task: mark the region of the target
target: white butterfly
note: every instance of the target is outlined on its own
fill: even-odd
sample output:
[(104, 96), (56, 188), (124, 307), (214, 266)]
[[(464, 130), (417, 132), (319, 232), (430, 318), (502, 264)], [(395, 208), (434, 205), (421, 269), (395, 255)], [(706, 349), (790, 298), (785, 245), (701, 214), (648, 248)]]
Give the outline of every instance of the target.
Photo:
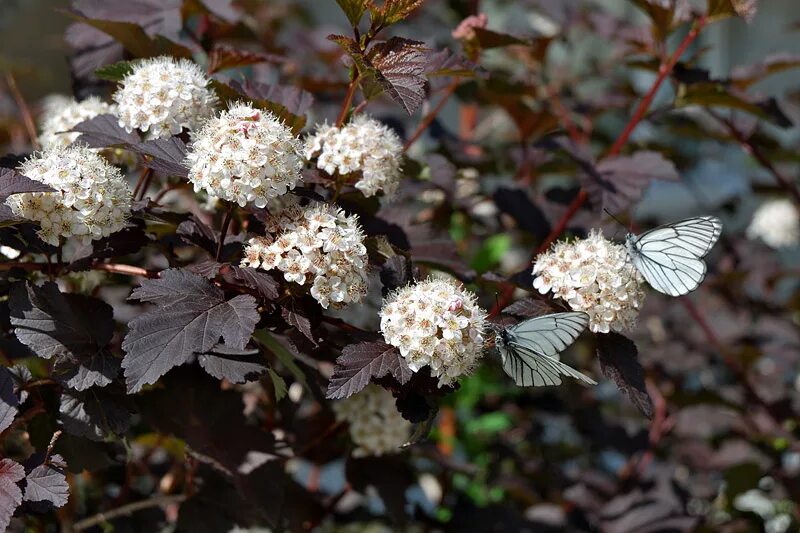
[(589, 317), (583, 312), (564, 312), (528, 319), (513, 326), (497, 328), (496, 346), (501, 355), (504, 371), (520, 386), (560, 385), (562, 375), (573, 377), (594, 386), (595, 381), (558, 360), (558, 354), (572, 344), (588, 325)]
[(678, 296), (686, 294), (696, 289), (705, 277), (707, 266), (703, 260), (720, 236), (723, 225), (717, 217), (705, 216), (686, 219), (657, 227), (638, 236), (629, 233), (626, 238), (626, 248), (634, 266), (654, 289), (671, 296)]

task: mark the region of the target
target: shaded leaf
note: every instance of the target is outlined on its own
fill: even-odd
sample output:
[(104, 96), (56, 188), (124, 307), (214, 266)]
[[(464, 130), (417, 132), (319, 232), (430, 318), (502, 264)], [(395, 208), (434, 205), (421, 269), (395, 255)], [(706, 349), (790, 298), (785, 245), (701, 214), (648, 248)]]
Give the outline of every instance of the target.
[(242, 350), (249, 340), (259, 319), (256, 309), (256, 301), (251, 295), (240, 295), (226, 301), (223, 291), (202, 277), (187, 271), (172, 269), (161, 273), (160, 279), (143, 281), (141, 285), (132, 292), (131, 298), (156, 304), (157, 308), (142, 314), (129, 323), (130, 330), (122, 345), (125, 355), (122, 364), (129, 392), (137, 392), (146, 384), (151, 384), (173, 367), (184, 364), (195, 354), (208, 352), (223, 338), (227, 346)]
[(92, 95), (102, 94), (107, 88), (108, 83), (99, 79), (95, 76), (96, 70), (104, 65), (113, 64), (122, 60), (125, 53), (123, 47), (109, 35), (89, 25), (82, 23), (75, 23), (68, 26), (64, 34), (64, 39), (73, 51), (69, 57), (70, 72), (73, 79), (73, 89), (76, 98), (82, 99)]
[(111, 307), (103, 301), (81, 295), (69, 294), (62, 294), (55, 283), (48, 282), (39, 287), (29, 283), (17, 284), (11, 289), (10, 300), (11, 323), (18, 339), (40, 357), (48, 359), (54, 356), (66, 356), (76, 361), (82, 361), (93, 356), (105, 348), (111, 339), (113, 332), (113, 312)]
[(345, 467), (345, 474), (348, 482), (358, 491), (365, 491), (368, 486), (374, 486), (383, 501), (390, 516), (396, 521), (405, 521), (406, 495), (406, 489), (416, 483), (416, 477), (412, 468), (407, 462), (396, 456), (388, 455), (383, 457), (348, 458)]
[(288, 325), (295, 328), (313, 343), (317, 345), (317, 340), (312, 331), (312, 328), (310, 320), (296, 309), (287, 307), (282, 307), (281, 311), (281, 315)]
[(425, 83), (426, 55), (427, 49), (422, 42), (394, 37), (387, 41), (377, 43), (371, 47), (368, 53), (368, 60), (378, 73), (377, 81), (392, 99), (399, 103), (410, 116), (419, 108), (425, 96)]
[(451, 49), (446, 48), (439, 50), (429, 50), (426, 54), (425, 72), (429, 77), (444, 76), (472, 77), (478, 75), (485, 76), (486, 72), (477, 65), (462, 55), (454, 53)]
[(249, 267), (242, 267), (234, 265), (229, 265), (223, 273), (223, 275), (227, 281), (245, 286), (258, 292), (260, 296), (269, 301), (277, 299), (279, 295), (280, 285), (273, 277), (266, 272)]
[(386, 260), (381, 268), (380, 277), (382, 284), (382, 294), (384, 297), (393, 291), (409, 284), (414, 281), (411, 261), (401, 255), (395, 255)]
[(245, 100), (254, 107), (269, 111), (274, 114), (297, 134), (305, 125), (307, 119), (303, 115), (313, 101), (313, 96), (303, 89), (291, 86), (271, 85), (248, 80), (244, 84), (234, 80), (228, 84), (212, 79), (211, 86), (223, 101), (230, 102)]
[(283, 62), (284, 58), (277, 55), (235, 48), (231, 46), (223, 44), (216, 44), (209, 54), (208, 60), (209, 64), (207, 69), (209, 74), (212, 74), (222, 70), (252, 65), (266, 62), (277, 63)]
[(759, 0), (707, 0), (707, 16), (709, 20), (717, 20), (733, 16), (738, 16), (744, 19), (748, 23), (752, 21), (755, 16), (757, 9)]
[(254, 334), (255, 338), (275, 356), (292, 374), (296, 381), (304, 386), (307, 390), (311, 390), (308, 384), (305, 374), (295, 361), (296, 348), (287, 338), (278, 336), (264, 329), (259, 329)]
[(605, 209), (612, 213), (618, 213), (626, 210), (641, 198), (646, 189), (654, 179), (676, 181), (680, 179), (674, 164), (665, 159), (659, 152), (641, 151), (629, 156), (616, 156), (602, 160), (596, 165), (595, 170), (584, 176), (583, 182), (593, 206), (598, 209)]
[(633, 341), (620, 334), (612, 332), (605, 334), (597, 334), (597, 352), (602, 371), (605, 376), (613, 380), (617, 386), (629, 399), (647, 418), (652, 419), (653, 413), (653, 403), (646, 389), (644, 378), (644, 372), (637, 358), (638, 351)]
[(464, 281), (468, 281), (475, 277), (475, 271), (468, 267), (459, 254), (455, 243), (449, 235), (443, 232), (437, 232), (424, 225), (412, 225), (405, 230), (411, 245), (411, 255), (415, 261), (422, 263), (428, 263), (451, 271)]
[(88, 269), (94, 261), (123, 256), (136, 253), (152, 241), (144, 231), (144, 224), (138, 221), (121, 230), (99, 240), (94, 240), (91, 244), (79, 247), (72, 256), (72, 261), (69, 265), (69, 270), (76, 271)]
[(278, 374), (270, 368), (268, 370), (270, 378), (272, 382), (275, 396), (275, 401), (280, 402), (287, 394), (288, 390), (284, 379)]
[(537, 205), (533, 203), (525, 190), (499, 187), (492, 196), (495, 204), (499, 210), (511, 216), (517, 224), (519, 228), (530, 233), (542, 241), (550, 232), (550, 224), (542, 211)]
[(150, 140), (128, 146), (129, 150), (144, 156), (143, 165), (167, 176), (176, 176), (184, 178), (188, 177), (189, 171), (185, 164), (187, 149), (186, 144), (180, 139), (176, 137), (169, 137), (169, 138)]
[(765, 78), (770, 75), (787, 70), (800, 67), (800, 55), (786, 52), (781, 52), (767, 56), (761, 60), (751, 64), (734, 68), (731, 73), (731, 81), (739, 89), (746, 89), (753, 84)]
[(554, 310), (547, 301), (542, 300), (530, 297), (528, 297), (512, 303), (503, 310), (504, 313), (516, 316), (518, 317), (529, 318), (540, 316), (554, 312)]
[(57, 455), (52, 455), (48, 464), (43, 464), (33, 469), (26, 477), (27, 484), (25, 489), (24, 500), (34, 502), (49, 502), (56, 507), (61, 507), (66, 504), (69, 498), (69, 486), (66, 480), (64, 469), (57, 465), (64, 462), (63, 458)]
[(62, 393), (60, 407), (60, 419), (66, 431), (74, 435), (85, 437), (91, 440), (101, 441), (113, 435), (118, 435), (126, 432), (130, 426), (131, 420), (131, 412), (117, 398), (110, 394), (100, 390), (92, 390), (85, 392), (66, 390)]
[(341, 399), (351, 396), (365, 388), (373, 377), (378, 378), (391, 374), (401, 384), (408, 383), (413, 373), (396, 347), (380, 342), (366, 342), (347, 346), (342, 351), (342, 355), (338, 358), (327, 389), (327, 397), (331, 399)]
[(486, 49), (516, 45), (523, 45), (528, 44), (526, 40), (515, 36), (479, 27), (472, 28), (475, 34), (475, 37), (481, 48)]
[(208, 352), (198, 355), (198, 361), (201, 367), (212, 376), (221, 379), (226, 379), (233, 383), (243, 383), (257, 380), (260, 375), (267, 371), (267, 367), (259, 361), (259, 350), (233, 349), (220, 343)]
[(66, 354), (57, 357), (53, 367), (53, 377), (67, 387), (82, 391), (94, 386), (104, 387), (117, 377), (120, 367), (120, 361), (114, 357), (106, 350), (101, 350), (93, 354), (80, 358), (76, 358)]
[[(0, 433), (9, 427), (12, 423), (18, 412), (18, 407), (20, 403), (18, 396), (15, 390), (15, 381), (11, 372), (8, 368), (0, 366)], [(0, 518), (3, 516), (0, 510)]]
[(741, 110), (761, 118), (768, 120), (781, 127), (791, 127), (793, 124), (791, 120), (781, 109), (776, 99), (772, 97), (760, 100), (737, 89), (719, 82), (697, 83), (682, 87), (678, 92), (675, 105), (681, 107), (694, 105), (707, 106), (714, 106)]
[(12, 516), (17, 508), (22, 502), (23, 495), (21, 490), (17, 483), (25, 477), (25, 470), (23, 466), (8, 458), (2, 458), (0, 461), (0, 530), (5, 531), (9, 524)]

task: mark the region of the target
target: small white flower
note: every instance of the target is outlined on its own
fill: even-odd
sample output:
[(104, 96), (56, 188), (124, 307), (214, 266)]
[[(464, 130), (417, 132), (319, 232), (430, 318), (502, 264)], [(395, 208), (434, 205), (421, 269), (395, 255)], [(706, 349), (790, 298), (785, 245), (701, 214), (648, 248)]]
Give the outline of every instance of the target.
[(425, 366), (430, 366), (432, 376), (439, 378), (439, 386), (450, 384), (471, 370), (482, 354), (486, 312), (477, 305), (475, 296), (455, 282), (444, 279), (430, 279), (399, 289), (385, 300), (380, 312), (382, 333), (387, 343), (397, 347), (413, 371), (418, 371)]
[(82, 122), (103, 114), (114, 114), (115, 106), (107, 104), (94, 95), (80, 102), (71, 98), (50, 96), (46, 101), (41, 126), (40, 142), (43, 149), (62, 147), (67, 147), (79, 137), (80, 133), (68, 131)]
[[(324, 309), (330, 306), (341, 307), (352, 302), (360, 302), (367, 293), (368, 278), (366, 269), (368, 264), (367, 251), (363, 243), (363, 235), (355, 215), (348, 215), (333, 205), (313, 202), (304, 208), (290, 204), (270, 217), (265, 223), (268, 230), (275, 233), (275, 241), (261, 237), (252, 238), (248, 243), (242, 265), (267, 270), (275, 268), (283, 272), (285, 280), (302, 285), (311, 284), (310, 293)], [(337, 242), (333, 248), (325, 245), (333, 241)]]
[(146, 133), (149, 138), (161, 138), (180, 133), (184, 128), (194, 130), (213, 114), (218, 99), (208, 86), (209, 79), (198, 65), (187, 59), (179, 59), (165, 56), (138, 61), (134, 66), (132, 72), (125, 76), (113, 98), (118, 104), (119, 125), (129, 131), (136, 129)]
[(93, 150), (81, 145), (74, 146), (53, 148), (34, 155), (19, 167), (20, 172), (31, 179), (49, 185), (55, 192), (17, 194), (9, 197), (6, 202), (16, 216), (39, 223), (40, 227), (38, 234), (44, 241), (58, 246), (60, 237), (76, 237), (85, 245), (92, 240), (99, 239), (120, 230), (125, 226), (131, 210), (131, 193), (121, 173)]
[(257, 109), (243, 103), (237, 103), (216, 117), (205, 123), (201, 130), (194, 134), (187, 160), (190, 167), (189, 178), (196, 192), (203, 190), (210, 195), (244, 206), (251, 202), (260, 208), (265, 207), (270, 199), (284, 194), (302, 180), (303, 159), (300, 154), (300, 143), (288, 128), (270, 112)]
[(393, 195), (397, 190), (401, 176), (401, 164), (403, 149), (402, 143), (394, 131), (377, 121), (367, 116), (359, 115), (350, 123), (339, 128), (325, 124), (317, 126), (316, 132), (307, 138), (305, 144), (305, 155), (307, 159), (317, 158), (317, 167), (330, 174), (338, 173), (343, 176), (353, 173), (360, 173), (355, 185), (366, 197), (373, 196), (382, 190), (387, 197)]
[(395, 400), (390, 392), (374, 384), (370, 384), (360, 392), (348, 398), (334, 403), (333, 408), (338, 420), (349, 423), (349, 433), (356, 447), (353, 453), (354, 457), (377, 456), (401, 452), (401, 446), (407, 442), (410, 435), (411, 423), (403, 418), (397, 410), (395, 404)]
[(795, 246), (800, 242), (800, 214), (794, 204), (789, 199), (778, 199), (765, 202), (757, 209), (747, 230), (747, 236), (752, 239), (761, 239), (769, 246), (775, 249), (786, 247)]
[(556, 297), (566, 301), (574, 311), (583, 311), (590, 316), (590, 329), (595, 332), (624, 331), (633, 328), (645, 296), (642, 277), (629, 260), (624, 246), (605, 239), (599, 231), (593, 230), (587, 239), (581, 239), (568, 243), (558, 243), (549, 251), (538, 256), (533, 269), (533, 287), (543, 294), (550, 292)]

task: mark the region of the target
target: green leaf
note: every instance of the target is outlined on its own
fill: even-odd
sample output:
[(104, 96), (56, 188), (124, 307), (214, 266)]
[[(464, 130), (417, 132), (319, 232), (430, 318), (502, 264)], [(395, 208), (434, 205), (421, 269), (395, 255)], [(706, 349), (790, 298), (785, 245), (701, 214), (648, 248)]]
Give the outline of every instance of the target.
[(285, 382), (283, 378), (272, 369), (270, 368), (268, 371), (270, 377), (273, 385), (276, 403), (281, 401), (287, 394), (287, 387)]
[(423, 5), (424, 0), (384, 0), (383, 5), (379, 8), (375, 6), (373, 2), (370, 2), (370, 13), (373, 28), (380, 28), (392, 25), (401, 21), (408, 17), (414, 11)]
[(100, 79), (117, 82), (122, 80), (126, 76), (132, 72), (133, 68), (133, 63), (129, 61), (120, 61), (112, 64), (103, 66), (95, 70), (95, 76)]
[(513, 425), (512, 421), (508, 414), (501, 412), (489, 413), (468, 421), (465, 428), (468, 434), (480, 434), (491, 435), (499, 433), (508, 429)]
[(344, 13), (353, 27), (357, 27), (370, 2), (369, 0), (335, 0)]
[(268, 350), (275, 355), (278, 360), (291, 372), (296, 381), (300, 383), (311, 393), (305, 374), (295, 361), (295, 355), (290, 352), (272, 333), (265, 329), (255, 330), (254, 338)]
[(472, 268), (479, 273), (485, 272), (493, 268), (500, 263), (503, 257), (510, 248), (512, 244), (512, 239), (510, 235), (506, 234), (498, 234), (492, 236), (485, 240), (483, 244), (474, 257), (471, 264)]

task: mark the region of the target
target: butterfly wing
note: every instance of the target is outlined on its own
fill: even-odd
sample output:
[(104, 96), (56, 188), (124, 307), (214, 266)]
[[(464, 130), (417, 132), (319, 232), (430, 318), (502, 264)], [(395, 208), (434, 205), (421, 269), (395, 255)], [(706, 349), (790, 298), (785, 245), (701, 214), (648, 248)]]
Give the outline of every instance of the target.
[(696, 289), (705, 277), (707, 267), (703, 260), (720, 236), (722, 225), (718, 218), (707, 216), (691, 218), (658, 227), (644, 233), (628, 242), (628, 248), (633, 264), (655, 290), (671, 296), (678, 296), (686, 294)]
[(561, 376), (566, 375), (590, 384), (597, 384), (592, 379), (554, 358), (562, 351), (572, 344), (588, 325), (589, 317), (585, 313), (568, 312), (548, 315), (527, 320), (507, 329), (507, 342), (497, 344), (502, 357), (504, 371), (520, 386), (533, 386), (556, 385), (561, 384)]

